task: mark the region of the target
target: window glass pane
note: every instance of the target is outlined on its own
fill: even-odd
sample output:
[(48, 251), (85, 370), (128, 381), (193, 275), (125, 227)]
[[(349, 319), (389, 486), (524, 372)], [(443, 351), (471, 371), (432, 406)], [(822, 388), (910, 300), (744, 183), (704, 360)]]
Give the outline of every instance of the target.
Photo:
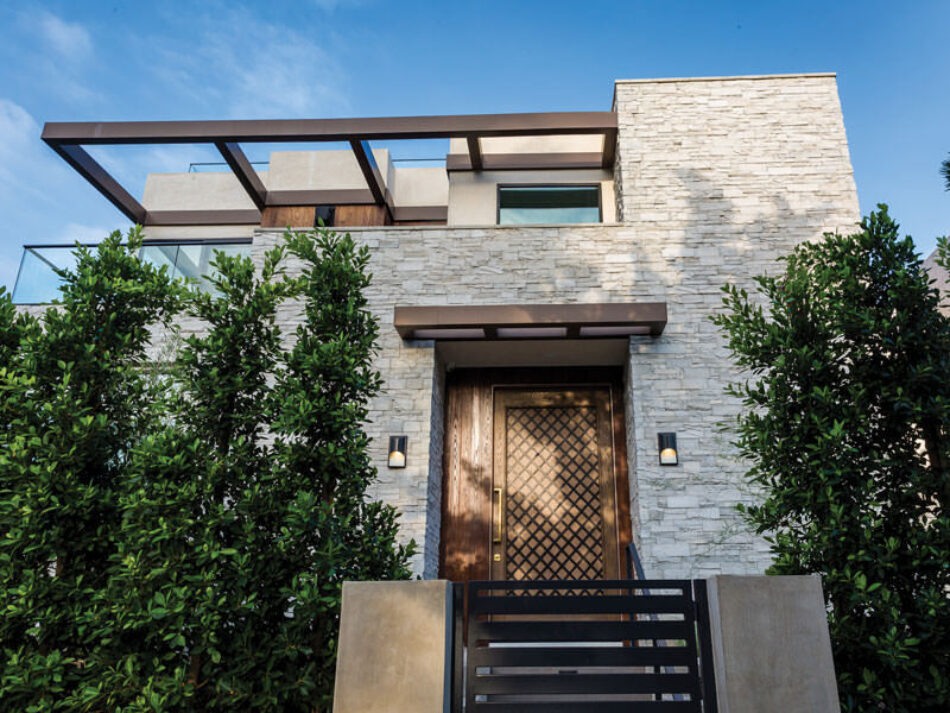
[(153, 265), (159, 267), (165, 266), (169, 275), (174, 278), (178, 276), (175, 269), (175, 265), (177, 253), (179, 246), (175, 244), (169, 245), (149, 244), (140, 248), (140, 258), (145, 262)]
[(181, 245), (179, 248), (176, 261), (176, 267), (179, 275), (186, 280), (197, 280), (208, 271), (208, 261), (209, 255), (205, 245)]
[(202, 256), (207, 267), (201, 275), (206, 276), (202, 281), (201, 285), (203, 289), (210, 289), (211, 287), (206, 278), (216, 276), (218, 272), (210, 263), (214, 262), (219, 252), (228, 257), (250, 257), (250, 244), (212, 244), (205, 246), (207, 252)]
[(156, 265), (169, 265), (171, 276), (191, 281), (201, 289), (211, 289), (207, 278), (217, 273), (212, 266), (217, 251), (228, 256), (250, 257), (250, 243), (199, 243), (197, 244), (178, 244), (164, 245), (152, 244), (144, 246), (140, 253), (143, 259)]
[(11, 300), (18, 304), (42, 304), (49, 303), (60, 297), (59, 288), (61, 280), (54, 269), (73, 269), (76, 263), (75, 246), (63, 246), (59, 247), (41, 247), (25, 249)]
[[(200, 289), (210, 289), (206, 277), (213, 272), (210, 264), (216, 250), (231, 256), (250, 257), (251, 247), (250, 242), (234, 243), (170, 243), (149, 243), (140, 248), (139, 256), (145, 262), (160, 267), (165, 265), (171, 278), (193, 278)], [(76, 262), (75, 245), (25, 248), (12, 297), (16, 304), (47, 304), (60, 297), (59, 288), (61, 281), (54, 269), (74, 269)]]
[(527, 186), (521, 187), (512, 186), (499, 188), (499, 224), (580, 223), (593, 223), (600, 222), (600, 186)]

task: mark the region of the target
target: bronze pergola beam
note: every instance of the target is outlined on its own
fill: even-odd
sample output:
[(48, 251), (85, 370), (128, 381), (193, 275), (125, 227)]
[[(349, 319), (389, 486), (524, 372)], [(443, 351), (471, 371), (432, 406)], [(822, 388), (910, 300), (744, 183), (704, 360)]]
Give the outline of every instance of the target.
[(365, 180), (376, 204), (381, 206), (386, 204), (385, 193), (385, 185), (371, 148), (366, 140), (350, 140), (350, 144)]
[(204, 121), (69, 122), (47, 122), (41, 138), (48, 143), (97, 144), (175, 144), (227, 142), (335, 142), (352, 140), (380, 140), (520, 136), (595, 134), (616, 135), (617, 121), (615, 112), (553, 112), (548, 113), (494, 114), (336, 119), (218, 120)]
[(259, 211), (263, 210), (266, 204), (267, 192), (259, 176), (237, 143), (233, 142), (216, 141), (215, 145), (218, 150)]
[(80, 145), (70, 144), (57, 144), (51, 146), (65, 161), (133, 222), (144, 224), (146, 220), (147, 210), (132, 196), (90, 155)]
[(476, 136), (467, 136), (467, 143), (471, 170), (482, 171), (483, 169), (483, 162), (480, 142), (480, 138)]
[[(635, 303), (499, 305), (395, 306), (394, 311), (394, 327), (403, 339), (419, 338), (418, 333), (425, 333), (427, 339), (499, 339), (499, 331), (528, 330), (535, 328), (561, 328), (565, 338), (576, 338), (591, 332), (602, 337), (614, 338), (625, 333), (655, 336), (661, 335), (667, 322), (667, 309), (665, 301)], [(476, 337), (460, 333), (482, 329), (484, 336)]]

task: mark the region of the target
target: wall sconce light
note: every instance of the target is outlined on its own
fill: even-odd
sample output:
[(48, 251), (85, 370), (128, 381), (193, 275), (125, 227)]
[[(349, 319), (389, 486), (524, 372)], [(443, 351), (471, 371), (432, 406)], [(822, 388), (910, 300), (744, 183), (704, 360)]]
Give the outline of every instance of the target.
[(408, 436), (390, 436), (389, 442), (388, 468), (404, 468), (406, 464), (406, 457)]
[(659, 461), (660, 466), (673, 466), (678, 465), (678, 453), (676, 443), (676, 434), (672, 432), (658, 433)]

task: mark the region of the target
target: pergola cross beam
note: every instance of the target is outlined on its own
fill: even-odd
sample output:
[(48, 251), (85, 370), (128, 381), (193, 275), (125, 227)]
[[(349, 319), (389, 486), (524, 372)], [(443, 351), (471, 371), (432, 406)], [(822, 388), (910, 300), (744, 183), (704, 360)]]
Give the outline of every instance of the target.
[(259, 210), (263, 210), (266, 205), (267, 191), (260, 178), (238, 144), (234, 142), (216, 141), (214, 144), (248, 195)]
[(375, 204), (381, 206), (386, 204), (385, 191), (385, 184), (369, 143), (364, 140), (352, 139), (350, 144), (365, 180), (372, 194)]
[(480, 138), (476, 136), (469, 136), (467, 139), (468, 152), (472, 170), (477, 171), (483, 171), (483, 162), (480, 142)]
[(137, 223), (144, 224), (147, 213), (146, 209), (130, 194), (87, 152), (80, 145), (70, 144), (57, 144), (52, 147), (63, 159), (116, 207), (121, 212), (130, 220)]

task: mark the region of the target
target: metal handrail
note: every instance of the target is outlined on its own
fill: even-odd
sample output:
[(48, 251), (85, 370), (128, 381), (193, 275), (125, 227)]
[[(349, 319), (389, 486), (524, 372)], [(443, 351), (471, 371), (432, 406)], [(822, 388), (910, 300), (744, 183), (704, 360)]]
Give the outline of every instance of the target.
[[(201, 172), (196, 170), (196, 167), (212, 166), (219, 167), (230, 167), (227, 162), (221, 161), (223, 162), (193, 162), (189, 163), (188, 173), (196, 173)], [(271, 161), (250, 161), (249, 163), (253, 166), (268, 166)]]
[(636, 579), (646, 579), (646, 578), (640, 557), (634, 541), (632, 540), (626, 547), (627, 564), (628, 574), (635, 575)]
[[(71, 269), (75, 263), (75, 252), (77, 248), (94, 249), (101, 243), (78, 243), (30, 244), (24, 246), (11, 297), (17, 305), (41, 305), (50, 304), (58, 298), (61, 282), (60, 269)], [(247, 237), (221, 238), (189, 238), (147, 239), (142, 242), (141, 249), (159, 249), (163, 251), (176, 250), (172, 272), (179, 270), (178, 249), (201, 245), (202, 251), (235, 246), (250, 247), (253, 238)], [(205, 277), (203, 269), (198, 277)], [(128, 243), (122, 242), (123, 248)]]
[[(626, 549), (628, 574), (635, 574), (637, 580), (645, 580), (646, 578), (642, 564), (635, 542), (631, 540)], [(675, 673), (675, 667), (669, 666), (663, 666), (664, 673)], [(656, 642), (657, 647), (667, 647), (666, 640), (657, 639)], [(654, 621), (658, 619), (656, 614), (649, 613), (645, 615), (650, 620)], [(673, 700), (683, 700), (680, 694), (673, 694)], [(650, 590), (644, 589), (643, 591), (646, 595), (650, 595)]]
[[(142, 242), (142, 247), (158, 245), (185, 245), (208, 244), (252, 244), (254, 238), (248, 237), (221, 237), (217, 238), (145, 238)], [(39, 243), (22, 245), (22, 250), (41, 249), (74, 249), (78, 247), (94, 248), (99, 246), (102, 242), (91, 243), (85, 242), (61, 243)], [(125, 247), (128, 244), (123, 242), (119, 245)]]
[[(389, 160), (393, 163), (430, 162), (438, 162), (445, 163), (446, 157), (442, 156), (429, 158), (423, 157), (392, 158)], [(223, 167), (227, 168), (230, 164), (223, 162), (190, 162), (188, 170), (189, 173), (199, 173), (198, 167)], [(270, 161), (249, 161), (252, 166), (269, 166)]]

